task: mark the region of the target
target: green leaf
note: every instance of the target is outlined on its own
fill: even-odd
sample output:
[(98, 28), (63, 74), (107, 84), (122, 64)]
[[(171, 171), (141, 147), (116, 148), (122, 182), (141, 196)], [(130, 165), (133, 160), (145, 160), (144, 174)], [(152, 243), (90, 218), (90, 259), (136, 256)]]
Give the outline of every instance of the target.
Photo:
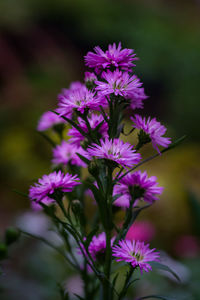
[(90, 162), (90, 160), (89, 160), (85, 157), (81, 155), (81, 154), (76, 152), (76, 156), (77, 154), (81, 160), (87, 164), (91, 163)]
[(91, 190), (94, 196), (96, 201), (100, 204), (102, 200), (103, 196), (101, 191), (94, 185), (88, 182), (86, 182), (86, 186)]
[(127, 289), (135, 282), (140, 280), (141, 279), (138, 278), (134, 279), (128, 282), (127, 287)]
[(115, 289), (115, 285), (118, 277), (119, 275), (119, 273), (117, 273), (114, 277), (111, 284), (111, 293), (112, 297), (111, 300), (113, 299), (114, 295), (114, 293), (112, 292), (117, 291)]
[(55, 147), (56, 145), (56, 144), (49, 136), (42, 132), (38, 131), (36, 132), (45, 139), (51, 146)]
[(28, 198), (28, 194), (25, 193), (17, 190), (16, 189), (12, 189), (12, 192), (16, 193), (21, 196)]
[(180, 278), (179, 277), (172, 269), (165, 265), (161, 263), (157, 262), (150, 262), (150, 264), (151, 266), (156, 268), (162, 270), (166, 271), (172, 274), (177, 280), (177, 281), (181, 282)]
[(57, 283), (60, 294), (62, 300), (69, 300), (69, 294), (65, 292), (65, 291), (61, 284), (59, 283)]
[[(60, 117), (62, 118), (75, 128), (84, 136), (87, 136), (87, 134), (73, 121), (63, 116)], [(58, 115), (60, 114), (54, 111), (51, 111), (57, 115)]]
[(81, 295), (74, 294), (74, 296), (75, 296), (80, 300), (84, 300), (86, 299), (80, 296)]
[(112, 197), (112, 202), (116, 201), (119, 197), (123, 196), (123, 193), (119, 194), (116, 194), (116, 195)]
[(122, 175), (115, 180), (115, 185), (118, 182), (129, 173), (133, 171), (139, 167), (140, 166), (154, 159), (155, 158), (160, 156), (160, 154), (166, 152), (171, 149), (175, 147), (183, 141), (186, 137), (185, 134), (184, 136), (180, 138), (170, 145), (169, 147), (164, 149), (158, 153), (154, 154), (154, 155), (147, 158), (142, 161), (134, 167), (130, 169)]
[(148, 295), (150, 296), (146, 296), (138, 298), (137, 300), (150, 299), (155, 299), (170, 300), (177, 300), (174, 298), (164, 296), (156, 295)]
[(119, 275), (119, 273), (117, 273), (114, 277), (112, 283), (113, 286), (115, 286), (117, 279)]
[(186, 135), (185, 135), (181, 137), (171, 144), (170, 143), (169, 147), (166, 148), (161, 151), (161, 153), (163, 153), (173, 148), (174, 148), (179, 145), (182, 141), (186, 139)]
[(104, 119), (108, 124), (109, 121), (107, 116), (105, 112), (106, 111), (104, 111), (102, 106), (100, 106), (100, 109), (102, 113)]
[(96, 132), (94, 133), (97, 133), (102, 125), (103, 125), (104, 121), (103, 119), (103, 121), (99, 123), (96, 127), (94, 131)]

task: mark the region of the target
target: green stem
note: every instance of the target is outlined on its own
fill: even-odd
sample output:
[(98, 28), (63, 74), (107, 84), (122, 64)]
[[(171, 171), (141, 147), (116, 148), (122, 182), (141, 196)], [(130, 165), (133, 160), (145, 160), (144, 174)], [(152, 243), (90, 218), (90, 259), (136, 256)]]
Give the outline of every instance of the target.
[(107, 300), (111, 299), (111, 290), (110, 279), (111, 269), (112, 257), (111, 240), (112, 220), (112, 203), (113, 185), (112, 174), (113, 170), (112, 167), (107, 167), (107, 181), (106, 200), (106, 210), (107, 214), (106, 217), (107, 219), (105, 224), (106, 224), (105, 230), (106, 236), (106, 249), (105, 266), (104, 270), (105, 272), (105, 276), (107, 280), (104, 283), (103, 287), (103, 291), (104, 299)]
[(116, 180), (114, 181), (114, 185), (115, 184), (119, 181), (129, 173), (136, 169), (137, 168), (147, 162), (150, 161), (155, 158), (159, 156), (160, 156), (161, 153), (164, 153), (172, 149), (178, 145), (180, 143), (187, 137), (185, 136), (183, 136), (177, 140), (173, 143), (167, 148), (164, 149), (158, 153), (145, 159), (134, 167), (130, 169), (126, 172), (120, 177)]

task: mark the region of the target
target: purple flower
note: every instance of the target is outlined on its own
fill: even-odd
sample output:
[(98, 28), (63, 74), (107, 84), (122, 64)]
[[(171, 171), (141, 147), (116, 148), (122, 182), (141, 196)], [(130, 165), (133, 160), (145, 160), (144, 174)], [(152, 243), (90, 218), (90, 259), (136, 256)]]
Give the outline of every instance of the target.
[(97, 237), (95, 235), (92, 239), (90, 244), (89, 245), (88, 250), (90, 254), (95, 261), (97, 260), (101, 260), (103, 258), (105, 259), (106, 241), (106, 237), (105, 232), (101, 232)]
[(118, 185), (115, 185), (114, 190), (114, 194), (123, 194), (123, 196), (119, 197), (114, 203), (114, 205), (127, 208), (129, 207), (132, 196), (136, 197), (135, 201), (142, 199), (148, 203), (152, 203), (156, 200), (158, 200), (158, 196), (162, 193), (163, 189), (163, 187), (158, 187), (157, 184), (157, 178), (154, 176), (148, 178), (146, 171), (142, 173), (141, 171), (135, 171), (137, 172), (127, 174), (126, 176), (121, 179)]
[(54, 126), (55, 125), (62, 123), (64, 123), (64, 121), (61, 117), (50, 111), (48, 111), (43, 114), (42, 115), (39, 120), (37, 128), (38, 131), (44, 131)]
[[(108, 125), (104, 120), (102, 116), (103, 115), (91, 114), (89, 118), (88, 117), (88, 121), (92, 130), (94, 131), (97, 126), (99, 126), (101, 122), (103, 124), (99, 127), (98, 132), (99, 138), (104, 138), (108, 136), (108, 132), (107, 134), (108, 129)], [(68, 131), (68, 135), (72, 137), (69, 140), (69, 142), (78, 146), (80, 146), (83, 141), (84, 143), (85, 137), (75, 128), (73, 128)], [(88, 128), (84, 120), (80, 118), (78, 118), (79, 126), (85, 133), (88, 133)]]
[[(90, 254), (94, 261), (103, 262), (105, 261), (106, 242), (106, 235), (104, 231), (97, 236), (93, 236), (93, 237), (89, 245), (88, 250)], [(83, 245), (81, 243), (82, 250), (84, 251), (85, 255), (87, 255), (86, 251)], [(111, 241), (111, 247), (113, 244), (114, 238), (112, 238)], [(81, 250), (79, 249), (78, 253), (81, 254)]]
[(71, 92), (84, 88), (85, 86), (84, 84), (78, 81), (74, 81), (76, 82), (72, 82), (69, 87), (68, 89), (64, 88), (61, 90), (62, 94), (66, 97), (68, 97), (71, 93)]
[(86, 65), (87, 66), (91, 68), (95, 68), (95, 70), (98, 74), (102, 69), (106, 69), (111, 67), (120, 68), (123, 70), (130, 71), (133, 66), (135, 66), (136, 65), (132, 62), (139, 59), (135, 57), (136, 55), (133, 49), (121, 49), (121, 43), (118, 43), (118, 48), (114, 42), (113, 45), (109, 45), (107, 50), (105, 52), (98, 46), (97, 45), (94, 49), (95, 53), (89, 51), (85, 57), (85, 61)]
[(51, 203), (52, 202), (53, 194), (58, 190), (64, 192), (71, 192), (76, 185), (80, 184), (79, 179), (76, 175), (72, 176), (70, 173), (65, 174), (60, 171), (56, 172), (54, 172), (47, 175), (43, 175), (43, 177), (37, 181), (39, 182), (30, 187), (29, 192), (29, 196), (32, 201), (47, 203)]
[(74, 110), (76, 110), (80, 112), (80, 113), (84, 113), (85, 109), (99, 110), (99, 105), (101, 105), (101, 99), (97, 98), (93, 92), (89, 91), (86, 87), (86, 86), (82, 85), (79, 89), (75, 89), (68, 92), (61, 93), (58, 97), (58, 106), (57, 111), (61, 116), (65, 116), (70, 118), (72, 115)]
[(56, 146), (53, 150), (53, 158), (52, 163), (57, 164), (62, 164), (67, 165), (68, 163), (79, 166), (86, 167), (86, 165), (79, 157), (76, 153), (78, 153), (85, 157), (89, 157), (88, 156), (87, 152), (82, 149), (82, 147), (78, 147), (69, 143), (65, 141), (62, 141), (61, 144)]
[(148, 97), (144, 94), (144, 90), (145, 89), (141, 88), (142, 84), (138, 78), (137, 76), (133, 75), (134, 76), (129, 76), (128, 72), (122, 72), (118, 70), (116, 70), (113, 72), (109, 71), (102, 73), (102, 78), (106, 80), (104, 81), (95, 81), (96, 86), (96, 90), (100, 93), (97, 94), (105, 96), (112, 94), (116, 96), (121, 96), (128, 100), (129, 100), (131, 108), (133, 109), (137, 108), (141, 108), (144, 106), (143, 105), (142, 101)]
[(117, 257), (116, 261), (124, 261), (132, 265), (133, 268), (139, 267), (142, 275), (143, 271), (147, 272), (153, 269), (152, 268), (151, 265), (147, 262), (158, 261), (159, 261), (159, 252), (155, 251), (155, 247), (154, 249), (150, 249), (148, 244), (145, 245), (143, 242), (132, 240), (134, 241), (126, 240), (121, 240), (120, 242), (119, 240), (119, 245), (116, 245), (112, 247), (113, 251), (113, 257)]
[(169, 147), (167, 146), (171, 143), (170, 138), (162, 137), (162, 135), (164, 135), (166, 131), (167, 130), (165, 126), (161, 125), (159, 121), (158, 123), (155, 118), (151, 119), (148, 117), (147, 121), (145, 117), (143, 119), (140, 115), (136, 115), (133, 117), (131, 117), (131, 119), (134, 123), (133, 127), (134, 127), (143, 131), (150, 139), (154, 148), (160, 153), (159, 149), (157, 145), (160, 145), (164, 147)]
[(142, 156), (138, 153), (134, 153), (136, 152), (129, 143), (125, 143), (117, 138), (113, 140), (109, 140), (107, 137), (105, 140), (101, 139), (100, 141), (100, 145), (96, 144), (92, 144), (92, 146), (89, 146), (87, 150), (88, 152), (91, 156), (95, 156), (98, 158), (107, 159), (116, 162), (116, 163), (121, 165), (124, 167), (132, 167), (133, 165), (138, 163)]

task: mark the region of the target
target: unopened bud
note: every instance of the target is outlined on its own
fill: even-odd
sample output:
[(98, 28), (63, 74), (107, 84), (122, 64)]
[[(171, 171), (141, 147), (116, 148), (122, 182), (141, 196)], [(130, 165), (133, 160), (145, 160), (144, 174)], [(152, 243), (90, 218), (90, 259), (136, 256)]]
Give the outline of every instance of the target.
[(96, 176), (99, 174), (99, 168), (98, 164), (96, 160), (92, 160), (89, 165), (88, 168), (89, 173), (95, 177)]
[(140, 132), (138, 134), (138, 139), (139, 139), (138, 143), (136, 147), (136, 150), (138, 150), (144, 145), (150, 142), (151, 142), (151, 138), (150, 138), (149, 134), (148, 134), (142, 130), (140, 130)]
[(71, 207), (73, 212), (75, 216), (79, 216), (82, 212), (83, 208), (82, 203), (78, 200), (76, 199), (72, 201)]

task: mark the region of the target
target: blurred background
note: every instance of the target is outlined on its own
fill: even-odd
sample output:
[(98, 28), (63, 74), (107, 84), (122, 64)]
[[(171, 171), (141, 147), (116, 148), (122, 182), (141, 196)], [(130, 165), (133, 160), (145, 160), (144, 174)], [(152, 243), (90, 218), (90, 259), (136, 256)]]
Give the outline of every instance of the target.
[[(200, 220), (200, 165), (199, 156), (200, 152), (199, 109), (200, 59), (200, 0), (117, 0), (113, 1), (71, 0), (17, 0), (0, 0), (0, 99), (1, 103), (0, 120), (1, 145), (0, 150), (1, 169), (0, 178), (1, 182), (0, 195), (0, 223), (1, 237), (7, 226), (23, 222), (31, 227), (46, 220), (37, 220), (38, 216), (32, 215), (28, 200), (14, 193), (13, 188), (26, 193), (32, 181), (49, 172), (51, 155), (51, 150), (49, 146), (36, 131), (37, 122), (42, 113), (55, 107), (57, 94), (72, 81), (83, 80), (84, 70), (83, 56), (97, 45), (106, 50), (109, 43), (122, 41), (122, 47), (133, 48), (139, 58), (135, 71), (144, 83), (145, 90), (149, 98), (145, 104), (144, 113), (156, 117), (168, 127), (167, 135), (175, 139), (185, 134), (187, 138), (182, 145), (146, 166), (149, 174), (157, 176), (160, 184), (166, 188), (160, 201), (141, 216), (141, 220), (148, 220), (154, 228), (155, 234), (151, 244), (168, 253), (176, 267), (183, 267), (185, 276), (180, 285), (169, 278), (163, 280), (150, 274), (146, 277), (144, 286), (138, 285), (138, 290), (145, 295), (150, 291), (165, 294), (173, 294), (178, 299), (200, 299), (200, 291), (199, 287), (200, 273), (198, 266), (200, 262), (199, 250)], [(0, 299), (6, 300), (19, 299), (23, 300), (48, 299), (59, 299), (56, 289), (56, 280), (66, 276), (59, 258), (46, 248), (30, 240), (26, 240), (14, 247), (0, 281)], [(56, 264), (48, 265), (48, 259), (52, 261), (52, 255)]]

